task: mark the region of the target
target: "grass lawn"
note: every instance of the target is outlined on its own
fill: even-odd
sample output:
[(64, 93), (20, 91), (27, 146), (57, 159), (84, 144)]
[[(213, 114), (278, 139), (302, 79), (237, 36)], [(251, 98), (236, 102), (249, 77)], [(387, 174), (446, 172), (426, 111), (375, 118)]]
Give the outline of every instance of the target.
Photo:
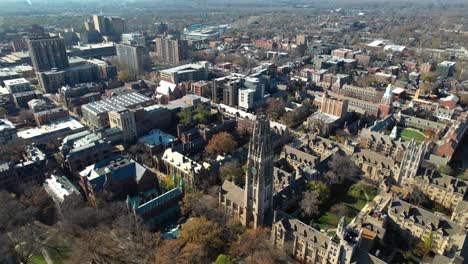
[(36, 264), (47, 264), (47, 263), (43, 256), (41, 255), (35, 255), (29, 259), (29, 263)]
[(405, 140), (411, 140), (413, 137), (416, 141), (420, 142), (423, 141), (426, 137), (424, 133), (419, 131), (415, 129), (408, 128), (404, 128), (400, 133), (400, 136)]
[[(325, 207), (329, 209), (324, 212), (316, 222), (320, 227), (322, 229), (335, 229), (337, 226), (342, 216), (334, 213), (330, 211), (331, 207), (336, 204), (343, 204), (349, 208), (351, 213), (345, 217), (347, 223), (349, 223), (359, 212), (366, 204), (367, 202), (366, 196), (363, 194), (357, 199), (351, 196), (350, 192), (350, 185), (340, 185), (336, 186), (332, 186), (332, 193), (337, 194), (332, 197)], [(370, 202), (376, 195), (376, 190), (371, 186), (366, 186), (364, 188)]]

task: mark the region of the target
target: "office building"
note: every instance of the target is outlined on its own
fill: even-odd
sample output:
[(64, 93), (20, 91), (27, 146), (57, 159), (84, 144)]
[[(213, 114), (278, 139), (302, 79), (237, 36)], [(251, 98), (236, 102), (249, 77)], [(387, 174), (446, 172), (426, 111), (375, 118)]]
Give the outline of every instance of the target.
[(65, 109), (61, 107), (57, 107), (57, 108), (50, 109), (38, 112), (33, 113), (33, 116), (37, 126), (41, 126), (52, 122), (69, 116), (69, 112)]
[(96, 102), (92, 102), (82, 106), (82, 112), (84, 120), (90, 125), (96, 128), (105, 127), (109, 125), (109, 118), (108, 113), (112, 111), (117, 111), (123, 109), (135, 109), (133, 108), (148, 106), (154, 104), (152, 99), (135, 92), (129, 92), (122, 94), (118, 95)]
[(108, 35), (110, 32), (110, 24), (108, 20), (105, 16), (101, 15), (94, 15), (93, 17), (94, 29), (100, 33), (102, 35)]
[(24, 92), (20, 92), (13, 94), (13, 100), (17, 108), (24, 108), (28, 107), (28, 102), (31, 100), (40, 98), (42, 95), (38, 93), (34, 90), (30, 91)]
[(81, 132), (70, 135), (64, 138), (59, 149), (60, 150), (59, 154), (64, 163), (65, 167), (72, 173), (76, 173), (86, 168), (86, 167), (113, 156), (113, 148), (109, 143), (90, 131), (86, 130)]
[(29, 51), (33, 66), (36, 72), (48, 71), (52, 69), (63, 69), (69, 67), (69, 64), (67, 56), (65, 47), (65, 43), (63, 39), (58, 37), (40, 37), (36, 38), (31, 38), (27, 40)]
[(56, 93), (62, 86), (69, 85), (73, 85), (81, 83), (85, 83), (99, 81), (99, 76), (98, 67), (94, 64), (87, 64), (61, 70), (54, 69), (49, 71), (41, 72), (39, 73), (38, 78), (39, 83), (43, 90), (48, 93)]
[(69, 111), (79, 114), (81, 114), (81, 106), (88, 103), (101, 100), (101, 94), (104, 91), (102, 85), (94, 83), (82, 83), (84, 84), (79, 84), (75, 86), (64, 86), (59, 89), (59, 94), (61, 102), (63, 102)]
[(7, 88), (10, 93), (15, 94), (15, 93), (31, 91), (32, 89), (30, 82), (24, 78), (20, 78), (18, 79), (5, 80), (4, 82), (5, 86), (5, 88)]
[(79, 122), (71, 117), (67, 117), (50, 123), (50, 124), (24, 130), (18, 132), (18, 137), (24, 139), (33, 141), (38, 143), (43, 142), (50, 142), (74, 133), (76, 133), (85, 130), (84, 126)]
[(163, 22), (159, 22), (161, 23), (156, 23), (154, 24), (155, 28), (155, 33), (158, 35), (163, 35), (167, 33), (168, 29), (168, 24)]
[(122, 34), (122, 36), (121, 43), (133, 45), (145, 46), (146, 44), (146, 39), (144, 35), (140, 33), (137, 33), (133, 32), (135, 33), (130, 33)]
[(161, 79), (176, 84), (186, 81), (195, 81), (206, 80), (208, 77), (208, 61), (202, 61), (194, 63), (187, 64), (164, 70), (160, 71)]
[(178, 40), (174, 40), (166, 37), (159, 37), (155, 39), (156, 49), (156, 53), (158, 58), (165, 63), (173, 65), (178, 65), (182, 60), (186, 59), (187, 45), (185, 41)]
[(149, 54), (143, 46), (132, 45), (126, 44), (117, 44), (116, 47), (117, 54), (117, 58), (122, 65), (123, 65), (124, 69), (128, 70), (130, 74), (134, 75), (138, 75), (143, 73), (147, 68), (149, 60)]
[(81, 44), (73, 46), (70, 49), (71, 52), (70, 55), (77, 56), (85, 58), (98, 58), (111, 56), (115, 56), (116, 54), (116, 46), (114, 42), (102, 42), (104, 43), (90, 44)]
[(96, 65), (98, 69), (98, 76), (100, 80), (106, 80), (113, 79), (117, 77), (117, 67), (114, 65), (112, 65), (108, 62), (103, 60), (95, 59), (89, 59), (87, 62), (90, 64)]
[(118, 40), (126, 31), (126, 22), (124, 18), (118, 17), (113, 16), (113, 17), (108, 18), (110, 22), (111, 30), (111, 34), (117, 38)]

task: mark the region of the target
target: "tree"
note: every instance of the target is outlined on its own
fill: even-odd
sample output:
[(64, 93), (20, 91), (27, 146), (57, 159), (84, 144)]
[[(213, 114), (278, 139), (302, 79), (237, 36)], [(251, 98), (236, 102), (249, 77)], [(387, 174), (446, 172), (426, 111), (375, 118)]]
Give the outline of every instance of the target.
[(435, 83), (433, 82), (435, 82), (437, 78), (437, 74), (434, 72), (426, 72), (421, 74), (421, 80), (425, 82)]
[(438, 168), (440, 172), (447, 175), (451, 175), (453, 176), (454, 174), (454, 172), (453, 168), (448, 165), (444, 165), (446, 166), (439, 166)]
[(234, 264), (234, 263), (229, 256), (222, 254), (220, 254), (216, 259), (215, 264)]
[(346, 180), (356, 180), (359, 176), (361, 172), (360, 170), (353, 162), (349, 157), (339, 154), (335, 154), (329, 162), (328, 167), (329, 165), (329, 171), (325, 175), (334, 183), (341, 183)]
[(427, 205), (431, 203), (429, 197), (426, 197), (428, 196), (424, 194), (418, 186), (414, 185), (411, 192), (410, 197), (409, 195), (408, 200), (409, 202), (418, 206), (421, 205)]
[(189, 108), (185, 108), (181, 110), (177, 115), (179, 118), (179, 122), (182, 124), (186, 125), (190, 124), (193, 120), (192, 118), (193, 114), (192, 110), (189, 109)]
[(193, 119), (199, 123), (205, 124), (208, 123), (209, 120), (211, 116), (211, 112), (209, 107), (205, 106), (206, 105), (199, 104), (195, 109)]
[(222, 249), (225, 243), (222, 239), (222, 235), (223, 231), (219, 224), (204, 217), (200, 217), (198, 218), (194, 218), (182, 226), (180, 238), (178, 238), (186, 243), (185, 247), (193, 245), (201, 246), (202, 250), (209, 256), (217, 256)]
[(330, 209), (330, 213), (331, 212), (334, 214), (342, 216), (346, 216), (348, 217), (352, 215), (353, 213), (353, 211), (345, 204), (341, 203), (333, 205)]
[(243, 186), (244, 177), (244, 173), (242, 169), (242, 167), (237, 160), (233, 160), (235, 161), (230, 161), (225, 163), (221, 166), (219, 171), (219, 175), (222, 181), (227, 180), (231, 181), (235, 183), (240, 186)]
[(354, 184), (350, 187), (350, 191), (349, 192), (351, 197), (355, 198), (356, 199), (360, 199), (364, 194), (365, 196), (366, 190), (366, 185), (363, 181), (359, 181), (359, 182)]
[(308, 190), (312, 191), (318, 194), (318, 198), (321, 203), (327, 202), (330, 197), (330, 187), (323, 182), (319, 181), (312, 181), (308, 183)]
[(118, 73), (118, 79), (123, 82), (126, 82), (131, 81), (135, 79), (135, 75), (134, 77), (128, 70), (120, 70)]
[(18, 119), (21, 121), (28, 123), (33, 123), (34, 121), (33, 113), (32, 110), (22, 109), (18, 112)]
[(213, 136), (209, 141), (205, 149), (208, 154), (212, 155), (228, 153), (233, 153), (236, 149), (238, 146), (238, 144), (232, 135), (227, 132), (222, 132)]
[(283, 103), (281, 101), (274, 98), (269, 98), (266, 103), (266, 108), (265, 112), (268, 117), (273, 120), (278, 120), (285, 112), (285, 107)]
[(182, 109), (178, 114), (177, 114), (179, 118), (179, 122), (184, 125), (188, 125), (192, 123), (192, 122), (205, 124), (208, 123), (211, 117), (211, 112), (209, 108), (209, 107), (199, 104), (195, 109), (189, 108)]
[(304, 217), (311, 217), (316, 215), (320, 212), (319, 211), (320, 202), (318, 193), (313, 191), (307, 191), (303, 193), (303, 197), (301, 201), (300, 202), (300, 208)]
[(244, 234), (241, 235), (237, 243), (232, 243), (231, 248), (232, 256), (236, 256), (237, 261), (243, 263), (256, 263), (269, 264), (280, 263), (281, 260), (285, 258), (283, 253), (274, 249), (270, 242), (270, 230), (261, 226), (260, 228), (247, 230)]

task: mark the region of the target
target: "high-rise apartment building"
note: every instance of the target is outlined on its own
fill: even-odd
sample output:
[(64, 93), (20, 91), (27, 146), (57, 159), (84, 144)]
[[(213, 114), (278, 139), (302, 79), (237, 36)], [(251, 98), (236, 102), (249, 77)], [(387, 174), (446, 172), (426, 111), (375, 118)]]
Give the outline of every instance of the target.
[(52, 68), (63, 69), (69, 67), (68, 57), (67, 56), (65, 47), (65, 43), (63, 39), (58, 37), (37, 37), (35, 38), (31, 38), (27, 40), (28, 47), (33, 66), (36, 72), (39, 72), (51, 70)]
[(149, 55), (146, 49), (142, 46), (126, 44), (116, 44), (117, 57), (120, 63), (132, 74), (137, 75), (143, 73), (146, 68), (148, 64)]
[(162, 35), (167, 33), (168, 29), (168, 25), (167, 23), (159, 22), (161, 23), (156, 23), (154, 24), (155, 28), (155, 33), (159, 35)]
[(126, 20), (120, 17), (111, 17), (107, 19), (109, 19), (111, 27), (111, 33), (117, 37), (121, 38), (120, 37), (126, 30)]
[(162, 37), (162, 38), (155, 38), (156, 46), (156, 53), (158, 58), (164, 62), (175, 65), (180, 63), (180, 61), (185, 60), (186, 56), (187, 45), (185, 41), (178, 40), (174, 40), (169, 38)]
[(105, 16), (101, 15), (94, 15), (93, 18), (94, 25), (94, 29), (100, 33), (102, 35), (108, 35), (109, 31), (108, 26), (109, 28), (109, 23)]

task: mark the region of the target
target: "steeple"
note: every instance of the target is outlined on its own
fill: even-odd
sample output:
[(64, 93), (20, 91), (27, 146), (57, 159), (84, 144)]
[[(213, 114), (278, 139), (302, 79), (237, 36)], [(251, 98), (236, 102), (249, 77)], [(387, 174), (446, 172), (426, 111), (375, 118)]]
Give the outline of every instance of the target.
[(392, 89), (393, 91), (393, 87), (390, 83), (387, 87), (385, 92), (381, 100), (381, 102), (379, 108), (379, 116), (381, 119), (385, 117), (391, 113), (393, 98), (393, 94)]
[(263, 114), (259, 114), (256, 118), (252, 136), (250, 140), (249, 147), (245, 185), (245, 205), (247, 216), (245, 226), (250, 225), (254, 228), (264, 224), (266, 216), (272, 211), (273, 203), (273, 153), (271, 139), (270, 124), (268, 118)]

